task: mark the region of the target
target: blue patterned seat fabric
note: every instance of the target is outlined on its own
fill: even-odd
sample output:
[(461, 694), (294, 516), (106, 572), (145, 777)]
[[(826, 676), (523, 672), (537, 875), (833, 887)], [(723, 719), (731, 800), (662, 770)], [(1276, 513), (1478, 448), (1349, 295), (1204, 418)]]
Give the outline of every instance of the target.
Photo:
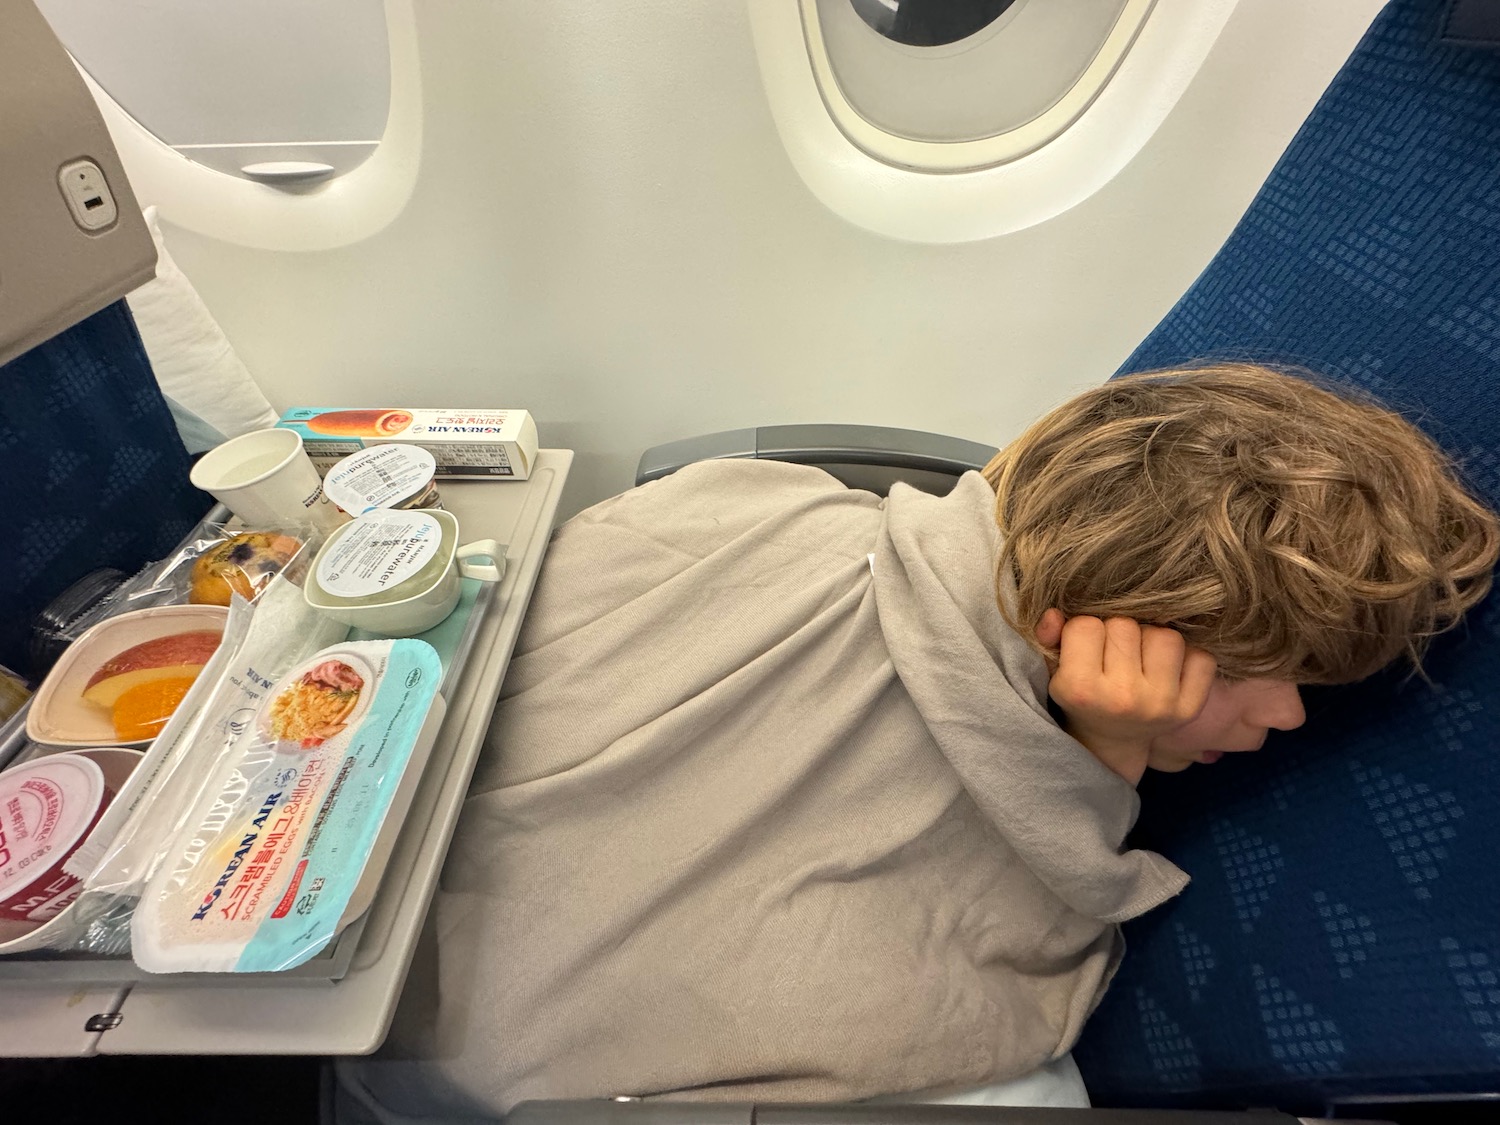
[[(1396, 671), (1351, 687), (1306, 691), (1310, 719), (1300, 732), (1274, 737), (1263, 752), (1145, 782), (1137, 840), (1183, 865), (1195, 880), (1180, 899), (1128, 926), (1125, 965), (1075, 1052), (1096, 1105), (1262, 1105), (1306, 1111), (1348, 1094), (1500, 1091), (1500, 599), (1492, 597), (1429, 654), (1430, 685)], [(1500, 57), (1435, 43), (1443, 2), (1396, 0), (1385, 9), (1320, 101), (1215, 260), (1122, 369), (1133, 372), (1211, 356), (1298, 364), (1373, 391), (1427, 429), (1459, 460), (1476, 492), (1500, 507)]]
[(0, 486), (3, 490), (8, 545), (0, 554), (0, 664), (30, 675), (26, 655), (29, 627), (37, 612), (83, 574), (106, 565), (131, 573), (149, 561), (165, 556), (208, 510), (212, 500), (189, 484), (190, 461), (154, 376), (125, 302), (121, 300), (0, 367)]

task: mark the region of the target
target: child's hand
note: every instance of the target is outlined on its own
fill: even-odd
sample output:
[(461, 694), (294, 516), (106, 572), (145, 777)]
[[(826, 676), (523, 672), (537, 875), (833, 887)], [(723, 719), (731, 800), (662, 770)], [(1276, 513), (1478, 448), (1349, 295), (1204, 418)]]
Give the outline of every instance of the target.
[(1049, 683), (1049, 694), (1067, 716), (1066, 730), (1105, 764), (1132, 784), (1138, 783), (1146, 767), (1152, 741), (1192, 720), (1202, 711), (1216, 675), (1216, 660), (1205, 651), (1187, 646), (1183, 636), (1173, 629), (1140, 624), (1127, 618), (1075, 617), (1067, 620), (1058, 609), (1048, 609), (1035, 629), (1039, 642), (1048, 647), (1060, 645), (1060, 658)]

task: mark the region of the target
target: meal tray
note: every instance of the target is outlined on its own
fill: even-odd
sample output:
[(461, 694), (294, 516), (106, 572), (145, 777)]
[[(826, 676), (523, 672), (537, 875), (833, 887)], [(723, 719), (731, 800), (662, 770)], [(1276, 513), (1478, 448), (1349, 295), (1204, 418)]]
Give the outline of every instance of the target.
[[(344, 927), (323, 951), (297, 967), (272, 973), (202, 973), (156, 974), (140, 969), (129, 956), (37, 950), (0, 956), (0, 983), (128, 984), (145, 981), (166, 985), (232, 984), (236, 986), (279, 985), (294, 981), (316, 987), (342, 979), (350, 968), (368, 917), (368, 911)], [(471, 655), (477, 634), (496, 596), (499, 583), (464, 579), (462, 600), (448, 620), (420, 638), (433, 643), (443, 662), (443, 673), (438, 692), (445, 700), (450, 700)], [(26, 717), (30, 700), (0, 728), (0, 770), (46, 751), (26, 737)], [(376, 635), (353, 628), (348, 635), (351, 640), (371, 639)], [(219, 506), (207, 518), (227, 518), (227, 510)]]

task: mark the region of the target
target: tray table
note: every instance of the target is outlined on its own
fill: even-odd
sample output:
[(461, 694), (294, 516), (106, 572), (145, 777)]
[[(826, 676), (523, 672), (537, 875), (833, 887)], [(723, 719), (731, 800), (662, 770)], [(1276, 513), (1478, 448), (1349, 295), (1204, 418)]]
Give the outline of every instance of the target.
[[(7, 1015), (0, 1023), (0, 1056), (111, 1054), (359, 1054), (375, 1050), (386, 1034), (540, 566), (574, 454), (568, 450), (541, 450), (532, 476), (526, 482), (440, 481), (443, 505), (458, 516), (466, 538), (492, 537), (508, 544), (506, 573), (500, 583), (480, 591), (495, 604), (477, 605), (445, 671), (442, 691), (448, 703), (447, 713), (372, 907), (319, 956), (291, 971), (271, 974), (146, 974), (128, 959), (66, 954), (0, 958), (0, 1003)], [(20, 747), (0, 736), (0, 763), (25, 749), (23, 712)]]

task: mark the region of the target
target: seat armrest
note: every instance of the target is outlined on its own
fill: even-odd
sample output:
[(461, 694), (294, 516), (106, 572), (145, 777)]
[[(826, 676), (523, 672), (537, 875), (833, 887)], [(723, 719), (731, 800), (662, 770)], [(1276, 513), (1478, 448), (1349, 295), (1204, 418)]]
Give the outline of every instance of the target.
[(950, 436), (901, 428), (844, 424), (794, 424), (730, 430), (665, 443), (646, 450), (639, 461), (635, 483), (639, 485), (671, 474), (685, 465), (701, 460), (729, 458), (769, 459), (801, 464), (878, 466), (903, 472), (936, 473), (956, 477), (967, 471), (981, 469), (996, 453), (995, 447)]

